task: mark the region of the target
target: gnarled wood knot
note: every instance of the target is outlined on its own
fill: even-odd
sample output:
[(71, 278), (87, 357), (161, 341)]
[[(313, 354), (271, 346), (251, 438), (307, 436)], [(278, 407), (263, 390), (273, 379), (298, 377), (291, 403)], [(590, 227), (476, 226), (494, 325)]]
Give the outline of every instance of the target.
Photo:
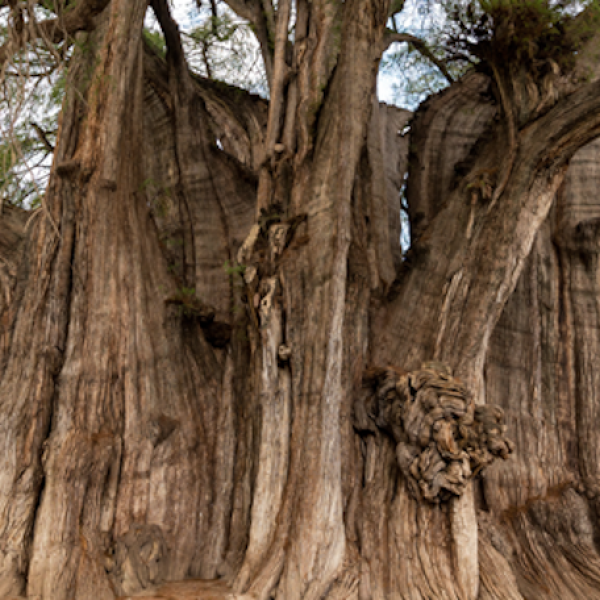
[(118, 539), (106, 557), (105, 568), (117, 593), (123, 595), (133, 594), (164, 582), (168, 569), (168, 557), (167, 546), (161, 528), (154, 524), (134, 524), (128, 532)]
[(437, 503), (445, 501), (464, 492), (469, 480), (498, 457), (506, 459), (515, 447), (505, 436), (504, 413), (500, 407), (489, 405), (475, 406), (471, 394), (461, 381), (453, 377), (450, 368), (438, 362), (423, 363), (421, 369), (408, 373), (401, 373), (391, 368), (370, 370), (364, 377), (365, 394), (355, 407), (355, 428), (359, 431), (375, 433), (377, 429), (387, 432), (395, 441), (398, 466), (406, 479), (410, 490), (417, 499)]

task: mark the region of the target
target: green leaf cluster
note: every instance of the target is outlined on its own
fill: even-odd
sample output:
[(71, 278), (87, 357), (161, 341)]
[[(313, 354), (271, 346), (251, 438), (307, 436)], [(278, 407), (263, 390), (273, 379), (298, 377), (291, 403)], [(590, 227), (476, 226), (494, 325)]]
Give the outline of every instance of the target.
[(160, 31), (147, 28), (144, 28), (143, 33), (143, 38), (150, 48), (151, 48), (160, 56), (164, 58), (166, 55), (166, 43), (164, 37)]
[(190, 31), (189, 36), (193, 41), (204, 43), (226, 42), (232, 40), (237, 31), (245, 27), (243, 23), (234, 21), (228, 13), (223, 15), (211, 16), (199, 26)]
[[(596, 0), (581, 2), (577, 0), (554, 1), (550, 0), (479, 0), (466, 2), (458, 0), (449, 0), (445, 5), (448, 16), (448, 25), (445, 42), (451, 53), (487, 62), (505, 63), (509, 61), (522, 64), (535, 75), (537, 69), (545, 69), (550, 61), (558, 64), (561, 68), (568, 69), (582, 43), (596, 30), (600, 20), (600, 3)], [(577, 14), (584, 9), (588, 9), (588, 19), (577, 19)]]
[(233, 85), (261, 95), (267, 95), (267, 88), (260, 51), (249, 23), (242, 20), (225, 7), (220, 6), (215, 14), (199, 14), (199, 24), (189, 29), (183, 36), (184, 47), (190, 67), (195, 71), (211, 79)]

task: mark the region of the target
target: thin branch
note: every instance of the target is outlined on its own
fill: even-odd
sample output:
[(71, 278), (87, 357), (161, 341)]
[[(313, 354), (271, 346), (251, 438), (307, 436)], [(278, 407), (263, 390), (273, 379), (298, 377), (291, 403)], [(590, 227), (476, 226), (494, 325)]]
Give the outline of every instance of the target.
[(390, 2), (390, 6), (388, 12), (388, 16), (391, 17), (399, 13), (403, 10), (405, 2), (405, 0), (393, 0)]
[[(276, 12), (274, 8), (273, 4), (271, 0), (261, 0), (262, 4), (262, 10), (264, 17), (264, 21), (267, 29), (268, 35), (270, 39), (274, 40), (276, 33)], [(278, 8), (279, 11), (279, 5)]]
[(32, 121), (31, 125), (35, 130), (38, 137), (48, 151), (48, 152), (53, 153), (55, 149), (48, 139), (45, 131), (36, 123)]
[(247, 21), (252, 25), (254, 34), (260, 46), (264, 64), (267, 80), (270, 87), (273, 77), (273, 58), (271, 48), (273, 38), (269, 25), (268, 19), (264, 12), (261, 0), (224, 0), (231, 10), (239, 16)]
[(216, 0), (210, 0), (211, 12), (211, 33), (214, 35), (218, 34), (217, 33), (217, 29), (218, 9), (217, 5)]
[(274, 145), (279, 137), (282, 117), (284, 110), (284, 88), (287, 76), (289, 72), (289, 67), (286, 61), (286, 47), (288, 40), (288, 28), (291, 12), (291, 0), (280, 0), (278, 5), (274, 54), (274, 58), (273, 79), (271, 85), (271, 97), (270, 108), (267, 132), (267, 152), (271, 153)]
[[(56, 71), (56, 66), (52, 65), (47, 71), (38, 73), (36, 72), (29, 72), (27, 75), (28, 78), (33, 79), (43, 79), (48, 77)], [(3, 73), (6, 78), (10, 77), (13, 78), (22, 78), (24, 74), (19, 71), (11, 70), (7, 70)]]
[(450, 74), (446, 66), (445, 62), (437, 58), (431, 51), (423, 40), (410, 34), (404, 33), (397, 33), (388, 29), (384, 37), (380, 51), (380, 55), (387, 50), (392, 43), (406, 43), (410, 44), (421, 54), (433, 63), (437, 67), (451, 85), (454, 81), (453, 77)]
[(210, 80), (214, 79), (209, 59), (207, 45), (206, 41), (203, 40), (201, 43), (201, 51), (203, 60), (205, 65), (207, 76)]
[[(47, 44), (56, 44), (63, 40), (66, 35), (72, 35), (79, 31), (89, 31), (95, 27), (94, 17), (104, 10), (110, 0), (87, 0), (79, 3), (64, 16), (45, 20), (38, 24), (36, 28), (37, 37), (42, 37)], [(26, 43), (32, 41), (37, 38), (31, 31), (32, 27), (27, 29), (15, 38), (11, 39), (0, 47), (0, 70), (13, 53)]]

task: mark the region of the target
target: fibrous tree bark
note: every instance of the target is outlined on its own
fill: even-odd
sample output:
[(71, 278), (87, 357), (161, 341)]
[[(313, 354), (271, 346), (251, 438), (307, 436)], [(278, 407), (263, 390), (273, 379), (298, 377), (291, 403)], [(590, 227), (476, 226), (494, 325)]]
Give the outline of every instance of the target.
[[(78, 6), (85, 19), (67, 21), (83, 42), (75, 47), (45, 206), (33, 215), (5, 206), (0, 225), (2, 355), (0, 387), (0, 597), (112, 599), (188, 578), (224, 579), (234, 597), (263, 599), (600, 598), (596, 400), (598, 216), (594, 196), (600, 127), (600, 83), (588, 73), (595, 39), (586, 40), (569, 72), (534, 78), (523, 64), (471, 72), (420, 108), (405, 133), (411, 114), (376, 102), (375, 82), (391, 6), (380, 0), (229, 2), (231, 7), (255, 26), (269, 79), (270, 101), (193, 75), (187, 67), (178, 29), (165, 0), (150, 3), (167, 42), (166, 60), (144, 45), (141, 34), (148, 2), (113, 0)], [(399, 249), (400, 193), (408, 169), (407, 199), (414, 243), (405, 258)]]

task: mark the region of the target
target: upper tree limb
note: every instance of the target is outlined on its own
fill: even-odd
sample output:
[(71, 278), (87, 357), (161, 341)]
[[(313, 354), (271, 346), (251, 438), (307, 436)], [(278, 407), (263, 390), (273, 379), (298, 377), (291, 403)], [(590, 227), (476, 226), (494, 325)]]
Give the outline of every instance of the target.
[(29, 26), (22, 28), (16, 23), (9, 32), (8, 41), (0, 47), (0, 73), (4, 69), (5, 63), (23, 46), (38, 39), (42, 39), (50, 43), (55, 44), (79, 31), (89, 31), (95, 27), (95, 17), (102, 12), (108, 4), (108, 0), (81, 0), (72, 10), (66, 11), (55, 18), (47, 19), (38, 23), (34, 21), (28, 24)]

